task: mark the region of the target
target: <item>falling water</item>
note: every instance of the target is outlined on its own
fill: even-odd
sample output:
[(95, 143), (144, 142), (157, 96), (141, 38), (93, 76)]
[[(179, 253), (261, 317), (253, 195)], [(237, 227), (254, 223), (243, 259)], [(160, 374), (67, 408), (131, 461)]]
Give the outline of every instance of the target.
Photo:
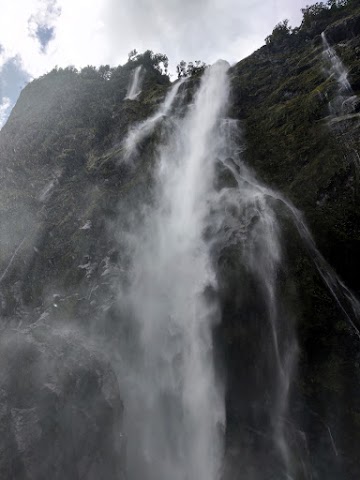
[[(293, 453), (289, 445), (287, 428), (289, 393), (298, 351), (294, 325), (290, 316), (280, 308), (282, 295), (277, 286), (277, 274), (282, 264), (281, 245), (281, 231), (277, 215), (284, 207), (294, 223), (299, 235), (325, 284), (356, 335), (360, 337), (358, 325), (360, 318), (360, 302), (346, 286), (320, 253), (310, 232), (299, 211), (283, 196), (258, 182), (253, 174), (243, 163), (236, 138), (238, 128), (235, 120), (227, 120), (223, 125), (223, 143), (222, 154), (219, 158), (232, 173), (238, 184), (238, 189), (229, 188), (220, 190), (217, 200), (212, 204), (216, 206), (218, 215), (213, 218), (219, 237), (221, 231), (226, 231), (225, 243), (241, 244), (243, 262), (253, 274), (262, 287), (267, 306), (267, 317), (270, 324), (273, 349), (266, 361), (272, 366), (272, 381), (275, 385), (275, 391), (269, 405), (274, 443), (277, 447), (282, 460), (285, 479), (297, 478), (298, 465), (294, 462)], [(306, 464), (301, 467), (306, 478)]]
[(126, 95), (125, 99), (134, 100), (140, 95), (141, 91), (141, 79), (142, 67), (143, 66), (139, 65), (134, 70), (131, 83), (129, 86), (127, 95)]
[(265, 187), (261, 187), (266, 194), (282, 202), (291, 214), (292, 218), (300, 236), (306, 246), (311, 257), (321, 277), (338, 305), (345, 315), (357, 336), (360, 338), (360, 332), (356, 322), (360, 321), (360, 302), (344, 283), (325, 259), (318, 249), (310, 231), (303, 219), (301, 212), (294, 207), (290, 202), (278, 193), (271, 190)]
[[(202, 235), (206, 226), (213, 187), (214, 168), (221, 144), (218, 125), (227, 103), (228, 93), (227, 62), (219, 61), (205, 72), (194, 102), (185, 115), (172, 118), (173, 130), (159, 148), (154, 190), (156, 199), (143, 216), (143, 226), (134, 226), (129, 238), (132, 249), (132, 270), (128, 285), (120, 295), (120, 304), (126, 307), (136, 338), (123, 356), (124, 374), (127, 379), (125, 404), (128, 453), (128, 474), (130, 479), (169, 480), (213, 480), (218, 479), (222, 456), (222, 437), (225, 419), (223, 389), (216, 376), (212, 340), (212, 326), (220, 319), (216, 298), (216, 279), (211, 263), (209, 246)], [(169, 109), (179, 87), (180, 81), (172, 89), (161, 108), (150, 120), (151, 125)]]
[[(278, 193), (260, 184), (242, 161), (237, 135), (238, 127), (235, 120), (224, 120), (229, 92), (226, 62), (218, 62), (205, 72), (193, 104), (177, 111), (174, 105), (182, 81), (177, 82), (170, 90), (163, 103), (155, 114), (131, 130), (124, 143), (128, 158), (139, 158), (139, 144), (152, 133), (160, 121), (168, 125), (156, 152), (157, 164), (154, 178), (152, 203), (138, 210), (138, 216), (131, 221), (126, 235), (131, 267), (129, 277), (124, 283), (119, 294), (121, 317), (126, 318), (121, 347), (122, 381), (124, 388), (128, 478), (150, 480), (216, 480), (220, 478), (225, 420), (223, 384), (217, 379), (211, 329), (219, 320), (218, 290), (213, 254), (217, 244), (240, 246), (241, 262), (259, 286), (266, 311), (269, 341), (257, 355), (264, 357), (260, 363), (271, 369), (271, 379), (267, 379), (267, 413), (271, 427), (272, 444), (276, 447), (282, 478), (295, 479), (300, 468), (289, 443), (289, 396), (298, 350), (293, 320), (283, 307), (281, 293), (278, 289), (278, 275), (282, 265), (281, 230), (278, 218), (278, 207), (283, 206), (291, 217), (319, 273), (358, 336), (357, 322), (360, 312), (360, 304), (335, 273), (318, 250), (306, 225), (297, 209)], [(219, 164), (231, 172), (237, 183), (237, 188), (218, 188), (216, 180)], [(302, 476), (307, 477), (306, 467), (302, 467)]]
[(324, 31), (322, 34), (322, 38), (324, 50), (324, 58), (330, 65), (329, 72), (330, 76), (333, 76), (337, 83), (338, 90), (335, 98), (329, 105), (330, 113), (335, 116), (350, 114), (354, 111), (358, 102), (357, 96), (353, 92), (352, 88), (348, 79), (348, 71), (336, 53), (334, 47), (333, 49), (328, 42)]
[(327, 40), (325, 32), (321, 34), (325, 51), (324, 54), (327, 59), (331, 61), (331, 70), (342, 91), (352, 92), (351, 86), (348, 80), (348, 72), (344, 65), (340, 59), (337, 55), (334, 49), (330, 45)]
[(170, 111), (172, 107), (180, 86), (184, 83), (185, 79), (181, 79), (175, 83), (166, 96), (164, 101), (159, 108), (154, 114), (144, 121), (131, 128), (124, 141), (124, 157), (127, 161), (135, 154), (137, 153), (137, 149), (143, 140), (152, 134), (159, 123)]
[(330, 114), (329, 125), (333, 131), (341, 136), (340, 140), (343, 144), (347, 153), (346, 156), (354, 165), (355, 169), (355, 197), (358, 196), (359, 185), (360, 157), (358, 150), (358, 140), (359, 120), (360, 116), (357, 110), (359, 99), (354, 93), (348, 79), (348, 71), (334, 50), (329, 44), (326, 38), (325, 32), (322, 32), (322, 38), (324, 49), (324, 56), (326, 60), (330, 65), (329, 74), (334, 77), (337, 83), (337, 92), (334, 99), (329, 102), (329, 108)]
[(360, 332), (356, 323), (360, 321), (360, 302), (344, 283), (325, 259), (316, 246), (315, 242), (307, 226), (303, 220), (300, 212), (288, 201), (278, 196), (291, 213), (295, 224), (300, 236), (305, 244), (312, 259), (320, 275), (340, 309), (341, 309), (355, 333), (360, 339)]
[[(291, 478), (294, 469), (287, 437), (286, 421), (288, 410), (290, 385), (297, 356), (297, 344), (292, 319), (280, 311), (281, 295), (277, 286), (278, 273), (282, 260), (280, 227), (275, 208), (276, 202), (258, 182), (252, 173), (242, 162), (237, 140), (238, 134), (238, 123), (233, 120), (225, 120), (222, 126), (222, 139), (223, 143), (219, 159), (226, 168), (230, 170), (237, 183), (237, 188), (223, 188), (216, 195), (211, 205), (215, 213), (212, 220), (215, 231), (214, 239), (225, 245), (235, 245), (240, 246), (242, 262), (260, 287), (266, 308), (266, 318), (270, 328), (269, 344), (273, 347), (262, 346), (256, 354), (261, 364), (271, 365), (271, 378), (268, 385), (263, 385), (264, 390), (269, 388), (270, 401), (267, 407), (271, 425), (272, 442), (278, 450), (284, 478)], [(265, 324), (262, 329), (268, 330)]]
[[(343, 312), (354, 332), (360, 339), (360, 330), (356, 323), (360, 321), (360, 302), (344, 283), (329, 264), (318, 249), (310, 231), (302, 217), (301, 212), (288, 200), (279, 193), (257, 182), (254, 178), (249, 175), (249, 172), (243, 165), (241, 174), (237, 173), (239, 179), (249, 185), (262, 196), (270, 198), (284, 205), (290, 214), (299, 234), (307, 249), (320, 275), (339, 307)], [(234, 167), (230, 167), (234, 172)]]

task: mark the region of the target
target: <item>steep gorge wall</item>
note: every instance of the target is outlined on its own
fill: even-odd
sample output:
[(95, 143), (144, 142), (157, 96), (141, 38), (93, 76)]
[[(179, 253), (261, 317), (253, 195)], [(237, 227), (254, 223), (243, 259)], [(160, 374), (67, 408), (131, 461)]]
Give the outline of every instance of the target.
[[(261, 180), (282, 192), (302, 211), (320, 249), (330, 263), (354, 292), (359, 292), (360, 212), (358, 151), (360, 147), (359, 136), (360, 119), (357, 112), (350, 120), (340, 119), (341, 126), (334, 128), (329, 125), (329, 103), (334, 97), (338, 88), (334, 77), (329, 77), (321, 36), (323, 30), (349, 71), (349, 80), (355, 93), (359, 95), (360, 11), (353, 2), (352, 10), (344, 10), (339, 18), (316, 22), (307, 30), (290, 35), (276, 43), (265, 46), (232, 68), (233, 99), (232, 114), (241, 121), (246, 148), (244, 154), (247, 164), (251, 165)], [(343, 314), (333, 301), (329, 292), (317, 273), (294, 228), (287, 218), (283, 224), (286, 247), (287, 273), (283, 279), (284, 295), (297, 313), (298, 336), (300, 349), (298, 369), (299, 380), (293, 392), (293, 412), (299, 423), (299, 428), (307, 433), (311, 463), (317, 466), (319, 478), (356, 478), (359, 467), (353, 442), (359, 438), (359, 413), (357, 403), (359, 396), (359, 339), (347, 326)], [(232, 359), (229, 363), (243, 364), (244, 357), (239, 351), (246, 351), (246, 340), (234, 341), (242, 334), (235, 319), (227, 333)], [(327, 429), (334, 435), (338, 458), (334, 461), (334, 450)], [(236, 304), (230, 300), (230, 310), (236, 311)]]
[[(131, 208), (133, 197), (150, 195), (151, 174), (156, 146), (161, 138), (161, 127), (141, 145), (143, 162), (134, 169), (122, 165), (123, 151), (122, 141), (130, 126), (153, 113), (169, 86), (168, 78), (155, 71), (146, 72), (142, 92), (136, 101), (124, 101), (131, 75), (131, 64), (114, 70), (110, 79), (90, 69), (82, 75), (70, 70), (51, 73), (33, 82), (25, 88), (0, 136), (1, 176), (0, 224), (1, 306), (3, 323), (14, 327), (35, 322), (45, 310), (49, 321), (56, 324), (64, 319), (107, 336), (116, 327), (117, 315), (111, 279), (119, 274), (122, 255), (115, 237), (122, 208)], [(335, 81), (327, 75), (320, 34), (324, 30), (349, 70), (349, 79), (356, 94), (360, 93), (360, 9), (352, 8), (342, 18), (328, 19), (272, 45), (267, 45), (230, 69), (232, 96), (230, 115), (239, 120), (243, 135), (244, 159), (263, 182), (286, 195), (303, 212), (321, 251), (355, 293), (360, 291), (358, 273), (360, 232), (359, 189), (353, 149), (360, 149), (358, 120), (353, 121), (343, 130), (332, 130), (327, 123), (329, 101), (336, 92)], [(293, 225), (285, 213), (279, 212), (282, 222), (286, 261), (278, 280), (283, 289), (284, 307), (295, 313), (300, 350), (297, 380), (294, 384), (291, 408), (296, 427), (307, 434), (308, 444), (301, 446), (320, 478), (357, 478), (360, 468), (356, 447), (360, 441), (359, 382), (359, 343), (316, 270)], [(255, 361), (259, 332), (263, 325), (262, 305), (258, 303), (259, 293), (249, 280), (235, 251), (230, 249), (217, 258), (218, 274), (222, 281), (222, 324), (215, 333), (228, 376), (227, 387), (228, 447), (235, 450), (232, 460), (236, 472), (245, 461), (235, 452), (241, 435), (250, 444), (261, 442), (253, 432), (258, 423), (246, 408), (257, 398), (266, 403), (266, 395), (255, 377), (260, 367)], [(189, 102), (198, 79), (192, 77), (180, 89)], [(234, 179), (224, 173), (220, 182), (229, 186)], [(242, 445), (242, 455), (250, 445)], [(336, 456), (331, 438), (335, 437)], [(248, 384), (247, 393), (240, 387)], [(104, 304), (107, 308), (104, 322)]]

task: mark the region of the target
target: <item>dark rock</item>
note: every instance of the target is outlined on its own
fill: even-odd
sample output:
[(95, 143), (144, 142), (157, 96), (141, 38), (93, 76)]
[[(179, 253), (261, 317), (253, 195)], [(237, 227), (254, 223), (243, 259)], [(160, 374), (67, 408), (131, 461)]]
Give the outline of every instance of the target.
[[(127, 228), (125, 211), (131, 211), (136, 222), (142, 219), (132, 207), (150, 197), (154, 153), (163, 133), (161, 129), (141, 145), (141, 161), (134, 169), (121, 164), (123, 139), (130, 126), (149, 117), (166, 93), (169, 83), (155, 72), (145, 80), (142, 94), (137, 102), (123, 102), (129, 78), (129, 70), (118, 66), (107, 81), (97, 76), (88, 79), (71, 71), (55, 71), (27, 85), (0, 136), (0, 230), (1, 306), (3, 314), (25, 321), (48, 307), (49, 298), (56, 301), (57, 318), (70, 318), (86, 327), (89, 316), (108, 309), (109, 324), (98, 323), (99, 332), (110, 338), (119, 322), (118, 312), (114, 309), (105, 271), (117, 276), (128, 267), (126, 255), (111, 239)], [(337, 120), (339, 128), (328, 126), (329, 105), (337, 91), (336, 81), (327, 74), (320, 34), (325, 30), (328, 39), (349, 71), (349, 79), (356, 96), (360, 91), (360, 14), (358, 2), (350, 0), (345, 8), (328, 9), (322, 17), (284, 37), (278, 45), (265, 46), (230, 69), (231, 84), (230, 117), (242, 121), (246, 149), (241, 156), (263, 182), (286, 195), (303, 212), (321, 251), (355, 293), (359, 291), (360, 242), (359, 171), (355, 166), (360, 150), (358, 116)], [(2, 366), (0, 377), (0, 479), (121, 479), (121, 404), (115, 377), (109, 366), (79, 334), (38, 326), (24, 331), (6, 331), (0, 343)], [(295, 313), (300, 353), (291, 406), (293, 428), (301, 433), (294, 440), (304, 451), (308, 447), (313, 478), (357, 480), (360, 476), (358, 448), (360, 437), (358, 339), (351, 335), (342, 315), (316, 270), (291, 222), (283, 220), (284, 268), (278, 279), (284, 312)], [(227, 453), (232, 457), (230, 478), (274, 478), (274, 471), (262, 472), (273, 443), (266, 405), (272, 389), (274, 365), (258, 358), (259, 343), (271, 344), (271, 332), (264, 316), (263, 293), (244, 267), (236, 244), (215, 252), (220, 288), (222, 323), (214, 333), (222, 351), (227, 378)], [(195, 77), (181, 85), (178, 108), (191, 103), (200, 78)], [(220, 162), (217, 166), (216, 189), (236, 187), (235, 178)], [(252, 452), (257, 469), (251, 471), (244, 452)], [(211, 299), (213, 292), (207, 288), (205, 294)]]
[(326, 28), (325, 32), (328, 39), (333, 43), (337, 43), (350, 40), (360, 34), (360, 16), (359, 14), (340, 20), (335, 23), (330, 25)]
[(123, 440), (121, 430), (122, 405), (116, 378), (110, 366), (80, 334), (66, 329), (54, 331), (45, 326), (35, 326), (26, 330), (3, 332), (0, 344), (1, 365), (0, 382), (0, 477), (4, 479), (23, 480), (58, 479), (77, 480), (120, 479), (121, 475), (121, 456)]

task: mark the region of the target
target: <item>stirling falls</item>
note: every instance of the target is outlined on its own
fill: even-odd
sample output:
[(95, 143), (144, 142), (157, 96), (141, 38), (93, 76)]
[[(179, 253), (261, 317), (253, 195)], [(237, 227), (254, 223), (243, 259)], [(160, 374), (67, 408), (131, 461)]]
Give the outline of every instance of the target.
[(113, 68), (56, 69), (26, 86), (0, 134), (0, 330), (0, 479), (7, 480), (354, 480), (360, 479), (360, 9), (357, 0), (305, 8), (302, 26), (292, 30), (285, 21), (276, 26), (263, 47), (233, 67), (222, 59), (210, 66), (180, 62), (177, 80), (171, 82), (166, 72), (167, 57), (161, 54), (132, 52), (126, 65)]

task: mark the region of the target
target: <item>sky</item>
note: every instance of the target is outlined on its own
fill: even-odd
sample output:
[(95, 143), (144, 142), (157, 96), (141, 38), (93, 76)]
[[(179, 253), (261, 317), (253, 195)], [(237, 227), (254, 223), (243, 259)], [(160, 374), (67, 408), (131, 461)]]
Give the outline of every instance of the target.
[(140, 52), (148, 49), (167, 54), (170, 60), (170, 70), (174, 70), (180, 60), (190, 61), (201, 60), (209, 64), (221, 58), (233, 63), (245, 57), (264, 44), (264, 40), (278, 22), (288, 18), (292, 27), (298, 26), (301, 22), (301, 8), (315, 2), (311, 0), (10, 0), (3, 0), (1, 5), (0, 28), (0, 128), (6, 120), (23, 87), (32, 79), (40, 76), (57, 66), (61, 67), (109, 64), (115, 66), (126, 62), (128, 52), (135, 48)]

